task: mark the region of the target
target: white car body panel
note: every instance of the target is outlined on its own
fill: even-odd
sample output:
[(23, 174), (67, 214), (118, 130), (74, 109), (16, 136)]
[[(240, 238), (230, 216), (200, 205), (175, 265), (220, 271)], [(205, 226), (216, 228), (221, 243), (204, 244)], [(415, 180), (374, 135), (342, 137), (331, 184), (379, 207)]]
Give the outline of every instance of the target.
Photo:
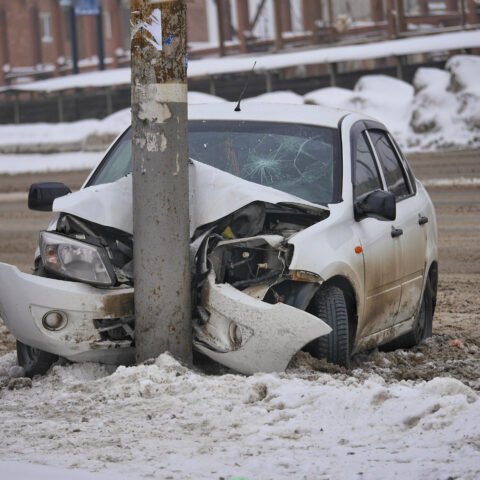
[[(242, 333), (242, 344), (236, 350), (223, 352), (213, 350), (197, 340), (193, 342), (197, 350), (223, 365), (244, 374), (252, 374), (259, 371), (260, 364), (262, 372), (272, 372), (285, 370), (293, 355), (311, 341), (323, 335), (330, 333), (331, 328), (317, 317), (298, 309), (282, 303), (269, 304), (251, 297), (227, 284), (215, 284), (215, 275), (209, 274), (207, 288), (203, 291), (204, 296), (203, 303), (209, 307), (210, 319), (208, 323), (214, 325), (233, 322), (239, 326)], [(200, 334), (196, 338), (203, 338)]]
[[(189, 120), (204, 120), (241, 121), (273, 122), (311, 125), (315, 125), (333, 128), (338, 128), (339, 123), (342, 118), (352, 113), (345, 110), (309, 105), (288, 105), (268, 103), (254, 103), (242, 104), (240, 111), (235, 111), (236, 103), (225, 103), (202, 105), (189, 105), (188, 110), (188, 116)], [(363, 119), (367, 117), (364, 116), (358, 117)]]

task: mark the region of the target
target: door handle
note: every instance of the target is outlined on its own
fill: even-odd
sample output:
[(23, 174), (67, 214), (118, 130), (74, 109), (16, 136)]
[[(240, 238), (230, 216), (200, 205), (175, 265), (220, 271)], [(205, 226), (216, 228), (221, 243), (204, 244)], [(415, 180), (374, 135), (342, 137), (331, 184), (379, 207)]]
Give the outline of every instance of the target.
[(424, 216), (423, 217), (420, 213), (419, 215), (418, 224), (421, 226), (427, 223), (428, 223), (429, 220), (428, 217)]
[(395, 238), (400, 236), (403, 235), (403, 229), (397, 228), (396, 228), (392, 226), (391, 234), (392, 238)]

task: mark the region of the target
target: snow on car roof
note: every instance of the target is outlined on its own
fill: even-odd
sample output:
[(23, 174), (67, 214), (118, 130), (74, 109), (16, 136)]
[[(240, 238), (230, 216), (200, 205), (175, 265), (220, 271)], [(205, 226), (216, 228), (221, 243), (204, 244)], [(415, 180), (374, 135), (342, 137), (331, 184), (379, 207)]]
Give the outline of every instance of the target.
[(337, 128), (340, 120), (346, 115), (353, 113), (345, 110), (315, 105), (304, 105), (261, 103), (246, 102), (241, 104), (241, 111), (235, 111), (236, 103), (226, 102), (215, 104), (189, 105), (188, 114), (190, 120), (211, 120), (234, 121), (251, 121), (305, 124)]

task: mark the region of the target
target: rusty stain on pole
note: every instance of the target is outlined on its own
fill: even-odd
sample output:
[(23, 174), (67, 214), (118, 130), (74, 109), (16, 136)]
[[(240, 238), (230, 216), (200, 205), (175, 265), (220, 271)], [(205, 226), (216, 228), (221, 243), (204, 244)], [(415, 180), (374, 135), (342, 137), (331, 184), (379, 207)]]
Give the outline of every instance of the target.
[(188, 180), (187, 105), (186, 0), (157, 1), (147, 0), (132, 0), (131, 9), (132, 38), (131, 43), (132, 78), (132, 120), (134, 243), (135, 305), (137, 362), (141, 362), (167, 351), (183, 362), (191, 364), (192, 352), (190, 293)]

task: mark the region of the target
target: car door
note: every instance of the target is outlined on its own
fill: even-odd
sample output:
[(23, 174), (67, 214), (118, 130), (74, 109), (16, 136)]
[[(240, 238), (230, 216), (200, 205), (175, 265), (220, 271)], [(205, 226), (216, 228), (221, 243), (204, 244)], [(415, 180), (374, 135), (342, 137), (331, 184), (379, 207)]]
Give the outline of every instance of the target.
[(401, 285), (401, 291), (399, 308), (394, 323), (398, 323), (410, 319), (415, 313), (420, 302), (425, 271), (426, 245), (426, 230), (424, 225), (427, 220), (423, 212), (425, 206), (417, 194), (414, 179), (405, 160), (390, 136), (386, 131), (378, 129), (372, 129), (367, 132), (377, 155), (388, 190), (396, 195), (396, 219), (393, 223), (392, 235), (401, 247), (401, 262), (398, 274)]
[[(369, 217), (356, 221), (355, 228), (363, 249), (364, 268), (364, 305), (363, 314), (359, 314), (359, 323), (357, 333), (359, 338), (364, 337), (383, 330), (395, 321), (399, 306), (401, 294), (401, 244), (398, 238), (392, 238), (391, 232), (394, 222)], [(377, 189), (384, 190), (386, 186), (372, 145), (367, 130), (354, 132), (352, 139), (353, 194), (355, 202)]]

